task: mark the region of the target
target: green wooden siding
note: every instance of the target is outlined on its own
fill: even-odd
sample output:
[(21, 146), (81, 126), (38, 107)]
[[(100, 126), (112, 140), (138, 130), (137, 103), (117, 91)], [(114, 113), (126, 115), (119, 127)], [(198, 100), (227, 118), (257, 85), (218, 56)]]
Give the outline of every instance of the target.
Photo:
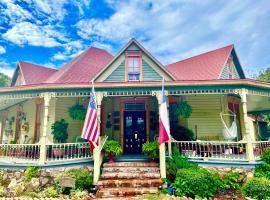
[[(220, 76), (220, 79), (228, 79), (229, 78), (228, 67), (226, 64), (225, 67), (224, 67)], [(235, 66), (233, 66), (233, 78), (235, 79), (239, 79), (240, 77)]]
[(142, 60), (142, 73), (143, 81), (158, 81), (162, 80), (162, 78), (148, 63), (144, 60)]
[(123, 61), (104, 81), (105, 82), (124, 82), (125, 80), (125, 61)]

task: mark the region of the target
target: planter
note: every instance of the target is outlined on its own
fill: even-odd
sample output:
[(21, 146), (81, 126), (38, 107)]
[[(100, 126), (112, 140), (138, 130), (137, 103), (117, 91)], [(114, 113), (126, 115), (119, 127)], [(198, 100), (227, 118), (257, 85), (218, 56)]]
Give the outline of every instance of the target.
[(112, 153), (109, 153), (108, 157), (109, 159), (108, 163), (109, 162), (110, 163), (114, 163), (114, 157)]
[(56, 157), (60, 157), (64, 155), (65, 151), (64, 149), (60, 148), (53, 148), (53, 155)]

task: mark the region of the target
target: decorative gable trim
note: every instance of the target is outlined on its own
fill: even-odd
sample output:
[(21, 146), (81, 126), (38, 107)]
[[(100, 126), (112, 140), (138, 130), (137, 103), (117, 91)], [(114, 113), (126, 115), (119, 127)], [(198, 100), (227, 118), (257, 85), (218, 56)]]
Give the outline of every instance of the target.
[(18, 78), (20, 74), (21, 78), (22, 83), (19, 85), (26, 85), (26, 83), (23, 72), (20, 65), (20, 62), (17, 62), (15, 71), (14, 71), (11, 81), (11, 86), (15, 86)]
[[(92, 80), (93, 81), (101, 81), (107, 78), (101, 78), (102, 75), (108, 76), (109, 75), (105, 72), (111, 67), (111, 65), (117, 61), (117, 59), (123, 56), (125, 57), (124, 51), (128, 49), (132, 44), (136, 45), (140, 49), (158, 66), (162, 72), (166, 74), (170, 80), (175, 80), (174, 76), (156, 59), (138, 42), (134, 39), (131, 39), (114, 57)], [(129, 50), (133, 51), (133, 49), (131, 49)], [(136, 50), (137, 51), (135, 48), (134, 51)]]

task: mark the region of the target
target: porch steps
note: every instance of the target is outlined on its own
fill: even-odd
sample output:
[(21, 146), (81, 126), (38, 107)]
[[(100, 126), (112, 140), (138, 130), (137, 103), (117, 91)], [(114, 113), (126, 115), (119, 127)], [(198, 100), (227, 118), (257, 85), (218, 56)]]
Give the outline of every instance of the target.
[(117, 162), (113, 163), (104, 163), (101, 176), (99, 181), (97, 185), (98, 190), (97, 193), (97, 198), (107, 199), (110, 198), (129, 198), (145, 194), (153, 194), (158, 192), (159, 188), (162, 184), (160, 177), (160, 172), (157, 163), (139, 162)]

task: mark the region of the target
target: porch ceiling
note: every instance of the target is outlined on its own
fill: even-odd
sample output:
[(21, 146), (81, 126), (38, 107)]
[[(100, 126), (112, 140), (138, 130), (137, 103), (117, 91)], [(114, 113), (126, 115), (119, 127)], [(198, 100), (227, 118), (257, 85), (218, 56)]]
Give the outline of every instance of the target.
[(253, 95), (248, 95), (247, 98), (247, 106), (248, 112), (269, 112), (270, 110), (270, 97), (261, 96)]
[(3, 99), (0, 99), (0, 111), (12, 106), (24, 101), (25, 101), (25, 99), (21, 100), (23, 99), (11, 99), (7, 100)]

